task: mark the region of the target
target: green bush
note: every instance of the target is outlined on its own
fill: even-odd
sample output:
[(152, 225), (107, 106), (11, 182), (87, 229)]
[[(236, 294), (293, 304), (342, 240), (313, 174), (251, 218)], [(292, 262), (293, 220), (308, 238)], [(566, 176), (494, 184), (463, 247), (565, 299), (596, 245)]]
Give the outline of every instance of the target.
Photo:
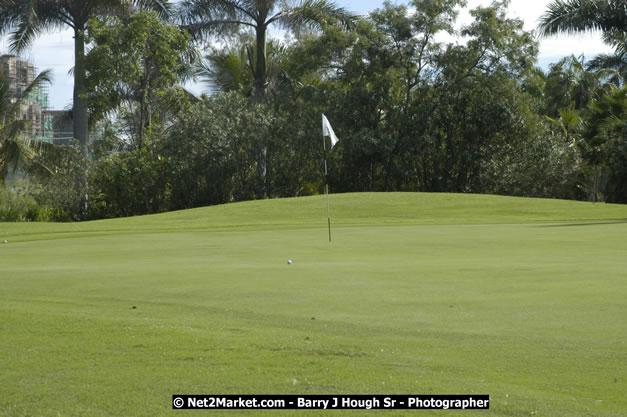
[(39, 156), (39, 162), (45, 166), (54, 167), (54, 175), (46, 173), (38, 177), (39, 189), (33, 194), (41, 207), (44, 207), (49, 221), (62, 222), (88, 220), (89, 218), (86, 208), (86, 197), (88, 193), (88, 184), (85, 180), (86, 174), (89, 170), (89, 160), (85, 158), (79, 144), (75, 141), (72, 145), (55, 147), (53, 151), (49, 151)]
[(48, 221), (48, 212), (38, 205), (34, 198), (28, 192), (14, 188), (10, 188), (3, 186), (0, 189), (0, 222), (7, 222), (40, 221)]

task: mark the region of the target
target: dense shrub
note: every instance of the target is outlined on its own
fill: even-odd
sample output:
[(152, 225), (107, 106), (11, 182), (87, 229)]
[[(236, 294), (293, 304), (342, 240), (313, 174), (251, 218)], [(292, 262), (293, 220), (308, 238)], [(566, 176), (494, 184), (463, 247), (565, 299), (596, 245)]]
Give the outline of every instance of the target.
[(44, 221), (49, 219), (47, 210), (41, 207), (30, 193), (21, 187), (14, 187), (0, 186), (0, 222)]
[(41, 206), (46, 208), (50, 221), (79, 221), (91, 218), (88, 212), (89, 189), (85, 179), (90, 167), (90, 161), (84, 156), (79, 144), (77, 142), (69, 146), (55, 147), (54, 151), (49, 151), (39, 156), (38, 164), (49, 167), (51, 172), (34, 172), (35, 177), (39, 181), (40, 187), (34, 195)]

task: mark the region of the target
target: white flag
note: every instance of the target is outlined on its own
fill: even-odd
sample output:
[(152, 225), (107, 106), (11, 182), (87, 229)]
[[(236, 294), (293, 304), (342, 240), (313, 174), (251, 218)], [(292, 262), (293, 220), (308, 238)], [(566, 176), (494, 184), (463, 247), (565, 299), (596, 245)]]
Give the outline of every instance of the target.
[(322, 125), (323, 137), (327, 136), (330, 138), (331, 142), (331, 149), (338, 141), (338, 139), (333, 130), (328, 120), (324, 114), (322, 116)]

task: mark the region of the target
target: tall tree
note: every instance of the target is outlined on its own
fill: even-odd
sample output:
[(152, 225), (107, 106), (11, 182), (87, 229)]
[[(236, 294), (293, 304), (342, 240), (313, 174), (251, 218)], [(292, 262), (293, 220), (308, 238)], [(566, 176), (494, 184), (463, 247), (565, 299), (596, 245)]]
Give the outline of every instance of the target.
[(190, 73), (192, 64), (196, 57), (196, 52), (191, 43), (189, 34), (180, 30), (178, 26), (162, 21), (154, 12), (143, 11), (126, 18), (111, 17), (90, 20), (87, 40), (93, 45), (86, 57), (89, 77), (86, 84), (89, 88), (91, 113), (107, 113), (118, 109), (123, 106), (130, 110), (134, 117), (132, 141), (137, 148), (142, 148), (146, 134), (149, 130), (153, 121), (153, 115), (157, 115), (158, 105), (164, 105), (167, 100), (178, 93), (172, 88)]
[(267, 32), (269, 27), (275, 24), (285, 29), (292, 30), (305, 26), (312, 27), (319, 27), (329, 20), (334, 20), (347, 27), (352, 25), (355, 17), (345, 9), (337, 7), (332, 1), (323, 0), (185, 0), (181, 3), (180, 17), (182, 22), (194, 35), (201, 38), (206, 36), (229, 31), (236, 31), (242, 28), (252, 28), (255, 33), (255, 69), (254, 73), (255, 95), (260, 98), (265, 96), (268, 86), (267, 39)]
[(88, 142), (88, 105), (85, 95), (86, 81), (85, 58), (85, 31), (90, 18), (107, 14), (128, 12), (133, 5), (140, 7), (154, 9), (164, 16), (169, 15), (169, 0), (0, 0), (0, 34), (11, 31), (12, 42), (11, 48), (19, 53), (29, 47), (36, 37), (43, 33), (69, 27), (74, 31), (74, 46), (75, 64), (74, 68), (73, 117), (73, 130), (75, 138), (79, 139), (86, 155)]

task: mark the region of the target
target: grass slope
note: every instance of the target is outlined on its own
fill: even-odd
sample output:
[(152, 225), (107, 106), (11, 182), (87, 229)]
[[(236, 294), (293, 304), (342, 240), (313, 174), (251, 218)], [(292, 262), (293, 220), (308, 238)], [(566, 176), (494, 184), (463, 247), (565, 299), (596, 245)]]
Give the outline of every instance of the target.
[(211, 416), (341, 415), (350, 416), (394, 415), (551, 416), (624, 416), (627, 409), (627, 303), (627, 206), (473, 195), (395, 193), (332, 195), (331, 206), (335, 228), (333, 245), (327, 242), (324, 197), (249, 202), (142, 217), (75, 224), (0, 224), (0, 240), (10, 240), (0, 248), (0, 416), (144, 416), (197, 415), (203, 411), (172, 411), (170, 402), (172, 393), (239, 394), (432, 394), (471, 393), (491, 394), (491, 410), (458, 412), (390, 411), (214, 411)]

